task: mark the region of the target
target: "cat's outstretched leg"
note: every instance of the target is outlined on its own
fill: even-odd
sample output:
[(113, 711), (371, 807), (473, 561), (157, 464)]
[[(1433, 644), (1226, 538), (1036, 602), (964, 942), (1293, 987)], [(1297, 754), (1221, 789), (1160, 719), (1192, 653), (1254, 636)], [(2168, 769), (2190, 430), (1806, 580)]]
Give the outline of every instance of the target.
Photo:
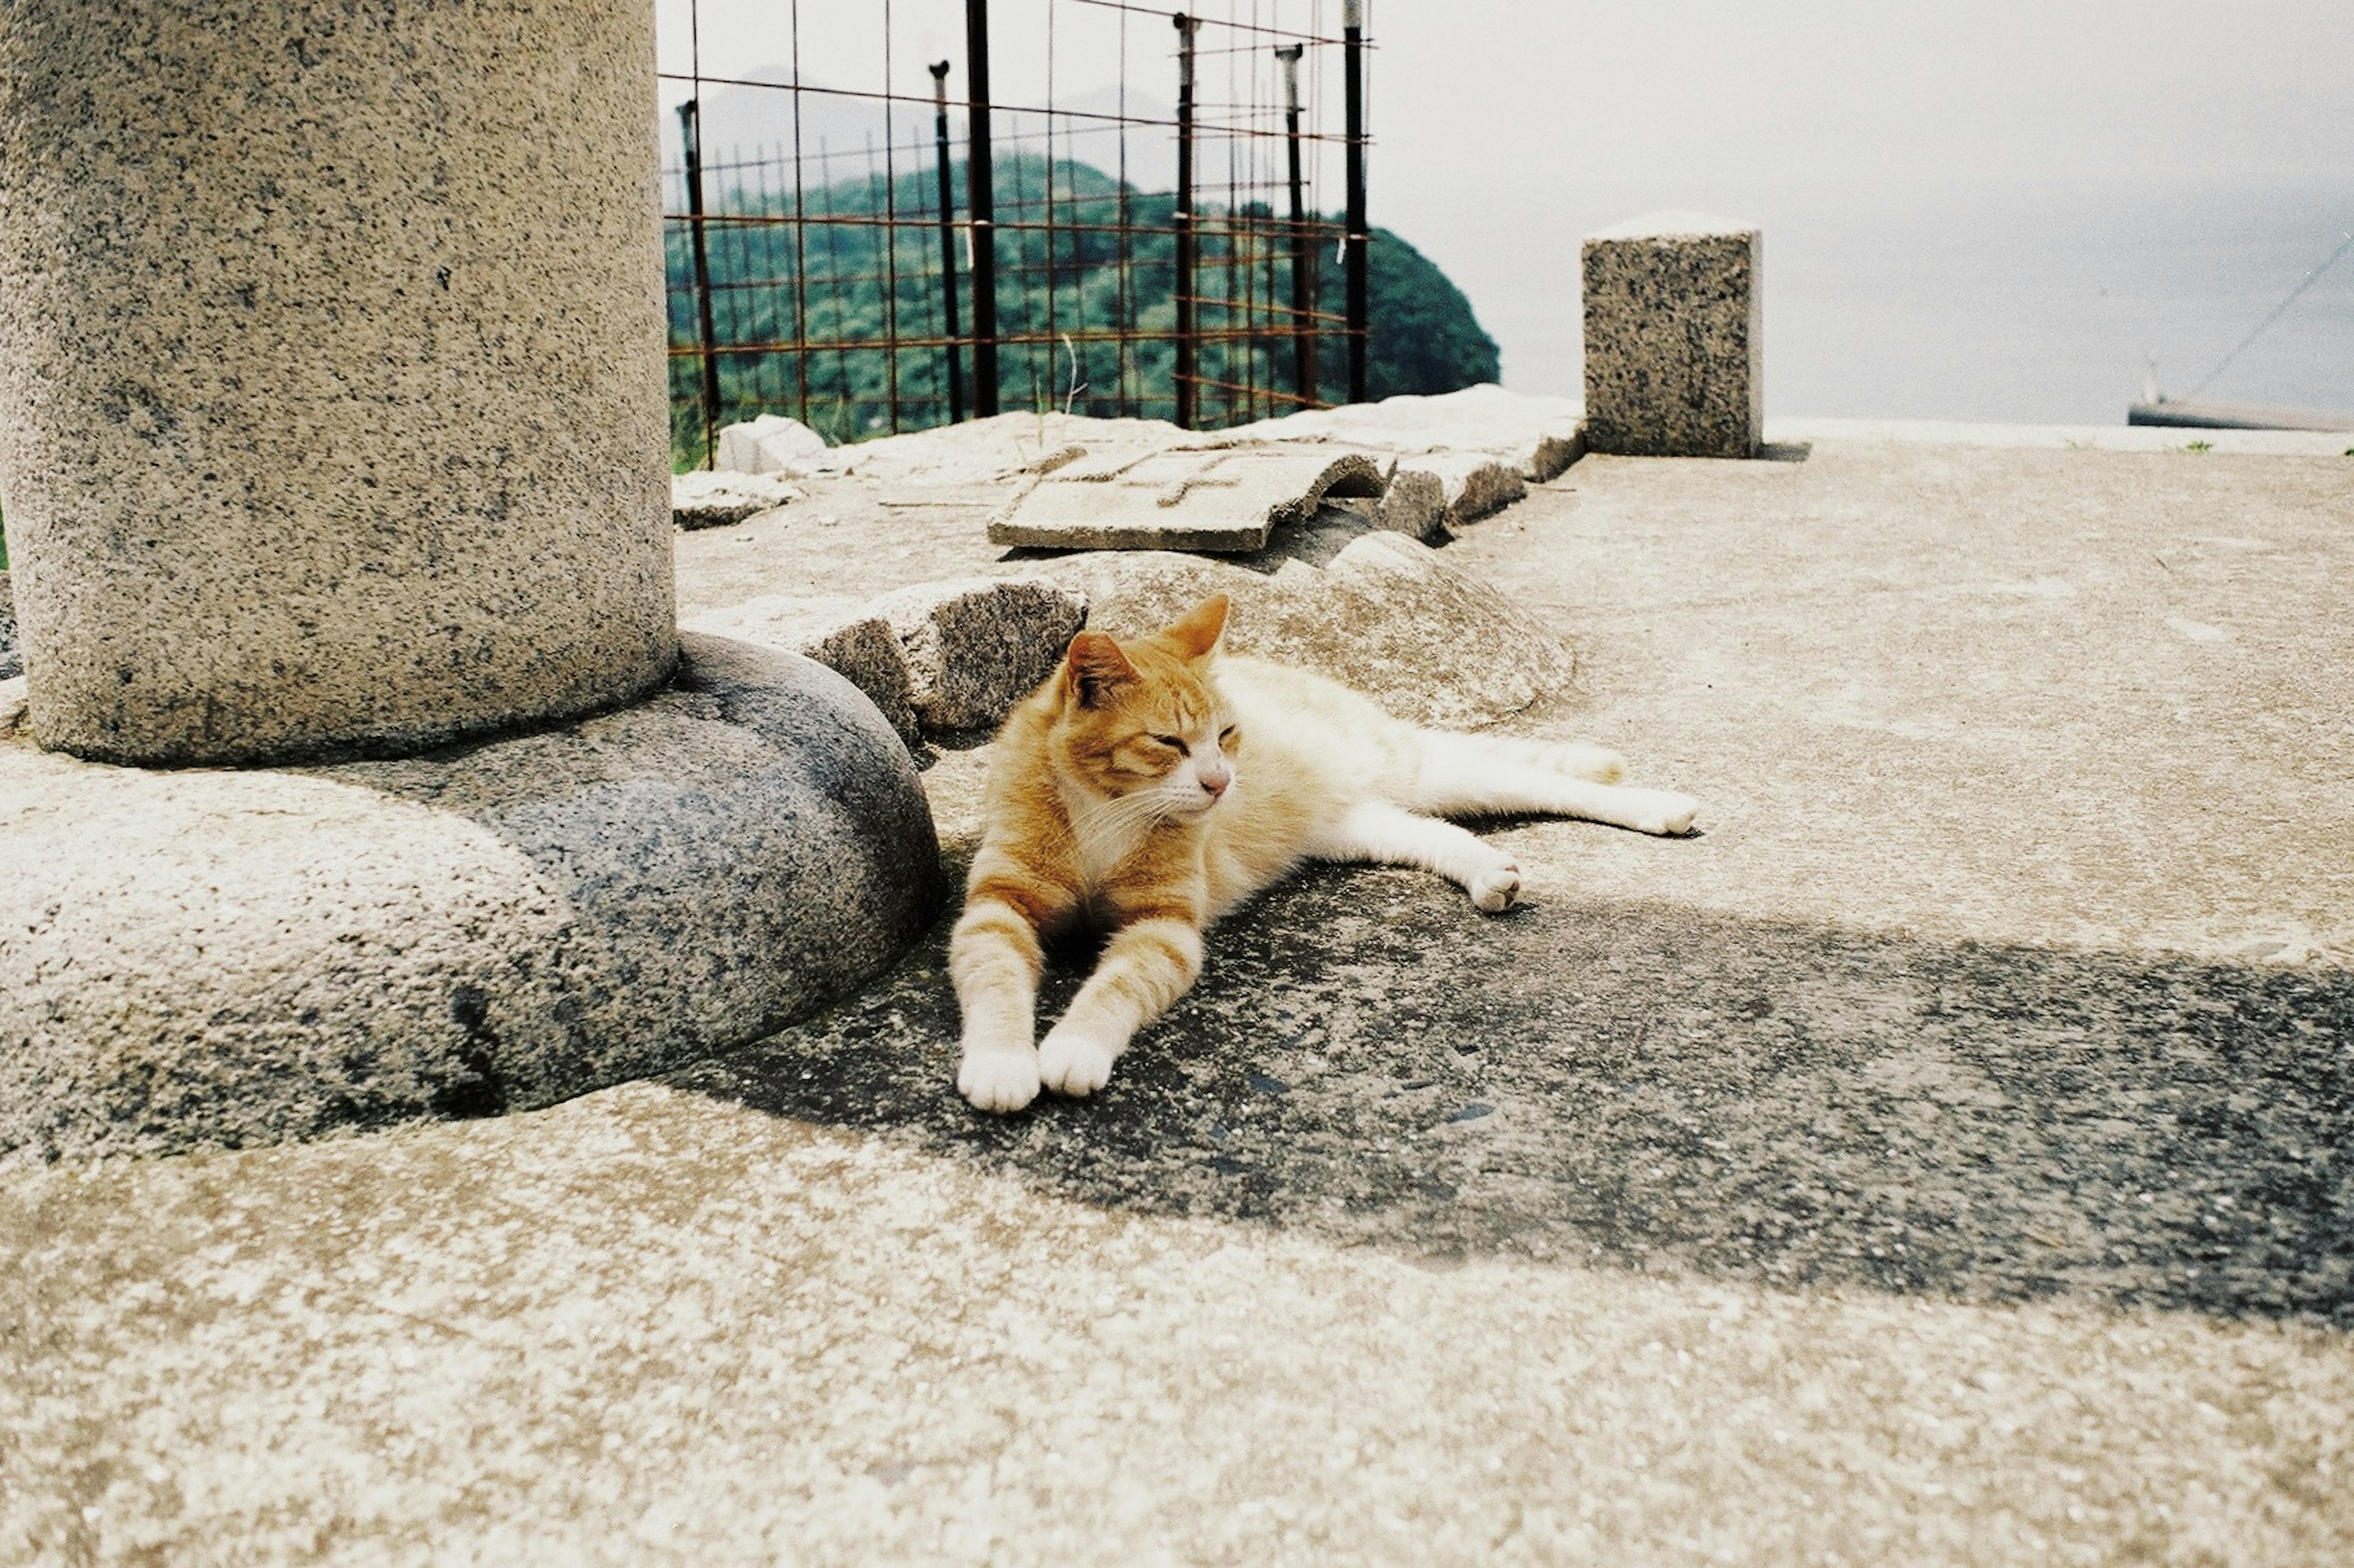
[(1203, 964), (1203, 940), (1197, 921), (1173, 912), (1137, 920), (1120, 928), (1108, 942), (1093, 973), (1039, 1046), (1036, 1070), (1045, 1087), (1059, 1094), (1083, 1097), (1108, 1083), (1113, 1062), (1139, 1030), (1160, 1015), (1192, 986)]
[(1421, 767), (1406, 803), (1417, 810), (1452, 815), (1534, 812), (1596, 821), (1656, 835), (1678, 835), (1691, 831), (1699, 802), (1681, 793), (1599, 782), (1534, 763), (1489, 737), (1423, 731)]
[(1039, 1058), (1035, 1047), (1035, 1001), (1043, 963), (1040, 928), (1068, 910), (1068, 895), (1018, 874), (1002, 874), (976, 877), (951, 938), (949, 964), (963, 1017), (957, 1087), (979, 1110), (1000, 1112), (1019, 1110), (1034, 1100), (1040, 1087)]
[(1519, 895), (1522, 873), (1515, 859), (1458, 825), (1381, 801), (1367, 801), (1350, 808), (1338, 821), (1325, 826), (1310, 840), (1306, 852), (1316, 859), (1409, 864), (1436, 872), (1464, 886), (1478, 908), (1493, 913), (1508, 908)]

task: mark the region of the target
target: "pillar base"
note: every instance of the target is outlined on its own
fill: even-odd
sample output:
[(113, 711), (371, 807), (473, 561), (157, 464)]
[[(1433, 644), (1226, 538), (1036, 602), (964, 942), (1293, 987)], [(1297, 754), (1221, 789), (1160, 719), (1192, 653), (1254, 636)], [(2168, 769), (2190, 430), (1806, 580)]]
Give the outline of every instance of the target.
[(23, 680), (0, 683), (0, 830), (10, 868), (0, 881), (0, 1153), (50, 1158), (266, 1144), (410, 1118), (479, 1115), (540, 1106), (760, 1037), (883, 970), (927, 927), (941, 900), (938, 842), (921, 784), (905, 748), (866, 697), (814, 662), (721, 639), (687, 635), (678, 675), (654, 696), (609, 714), (404, 759), (303, 768), (165, 771), (94, 764), (35, 747), (25, 727)]

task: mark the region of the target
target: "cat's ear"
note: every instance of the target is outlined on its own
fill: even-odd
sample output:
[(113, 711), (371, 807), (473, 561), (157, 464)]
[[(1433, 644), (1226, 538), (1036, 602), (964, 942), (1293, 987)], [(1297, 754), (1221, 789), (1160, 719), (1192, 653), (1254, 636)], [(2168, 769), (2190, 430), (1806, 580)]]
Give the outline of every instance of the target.
[(1100, 632), (1082, 631), (1073, 639), (1066, 657), (1071, 691), (1081, 707), (1101, 706), (1113, 688), (1139, 678), (1137, 671), (1111, 637)]
[(1228, 615), (1230, 602), (1227, 595), (1218, 594), (1206, 599), (1163, 634), (1189, 659), (1197, 660), (1217, 652), (1220, 647)]

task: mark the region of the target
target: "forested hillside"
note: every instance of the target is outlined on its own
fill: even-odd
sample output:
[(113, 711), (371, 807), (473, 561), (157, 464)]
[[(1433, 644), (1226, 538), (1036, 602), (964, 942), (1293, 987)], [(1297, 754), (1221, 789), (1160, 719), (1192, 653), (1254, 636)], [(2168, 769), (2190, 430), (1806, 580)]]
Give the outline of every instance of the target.
[[(892, 357), (880, 348), (831, 345), (939, 339), (943, 326), (938, 228), (936, 173), (899, 177), (894, 204), (880, 176), (804, 191), (801, 207), (805, 228), (710, 222), (707, 247), (717, 345), (811, 344), (811, 352), (721, 355), (723, 420), (765, 411), (801, 415), (836, 442), (889, 428)], [(1046, 164), (1035, 156), (1005, 156), (995, 166), (999, 217), (997, 301), (1002, 338), (1041, 337), (1001, 347), (998, 383), (1003, 409), (1061, 408), (1089, 414), (1172, 415), (1174, 344), (1166, 338), (1088, 343), (1080, 335), (1131, 323), (1146, 334), (1174, 331), (1172, 196), (1133, 192), (1087, 164), (1056, 162), (1052, 316), (1046, 290), (1050, 241), (1042, 223)], [(1368, 396), (1447, 391), (1498, 378), (1498, 352), (1459, 290), (1407, 242), (1380, 230), (1370, 249)], [(1200, 306), (1200, 375), (1205, 381), (1289, 389), (1294, 361), (1288, 318), (1268, 308), (1290, 301), (1288, 247), (1261, 208), (1244, 208), (1240, 226), (1205, 208), (1196, 272), (1197, 297), (1247, 302), (1243, 307)], [(1339, 402), (1346, 391), (1342, 272), (1329, 237), (1311, 263), (1320, 323), (1317, 349), (1320, 397)], [(944, 351), (932, 346), (900, 350), (896, 366), (899, 428), (920, 428), (946, 418)], [(672, 343), (683, 347), (698, 341), (692, 258), (684, 226), (673, 224), (668, 245)], [(673, 359), (673, 446), (683, 461), (700, 457), (699, 370), (692, 358)], [(1197, 424), (1214, 426), (1288, 411), (1292, 405), (1211, 387), (1201, 391)], [(711, 195), (712, 214), (791, 213), (794, 197), (731, 185)], [(959, 236), (959, 325), (970, 333), (970, 281)], [(962, 165), (955, 166), (955, 209), (963, 212)], [(904, 226), (875, 223), (893, 204)], [(809, 280), (805, 302), (790, 286), (796, 274)]]

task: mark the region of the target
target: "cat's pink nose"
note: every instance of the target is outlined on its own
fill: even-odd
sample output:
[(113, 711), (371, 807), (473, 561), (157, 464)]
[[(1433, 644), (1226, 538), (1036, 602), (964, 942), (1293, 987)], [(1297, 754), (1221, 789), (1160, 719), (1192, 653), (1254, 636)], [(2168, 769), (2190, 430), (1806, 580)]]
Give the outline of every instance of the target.
[(1231, 783), (1233, 776), (1230, 770), (1224, 768), (1213, 769), (1204, 769), (1197, 773), (1197, 779), (1203, 789), (1214, 799), (1220, 798)]

